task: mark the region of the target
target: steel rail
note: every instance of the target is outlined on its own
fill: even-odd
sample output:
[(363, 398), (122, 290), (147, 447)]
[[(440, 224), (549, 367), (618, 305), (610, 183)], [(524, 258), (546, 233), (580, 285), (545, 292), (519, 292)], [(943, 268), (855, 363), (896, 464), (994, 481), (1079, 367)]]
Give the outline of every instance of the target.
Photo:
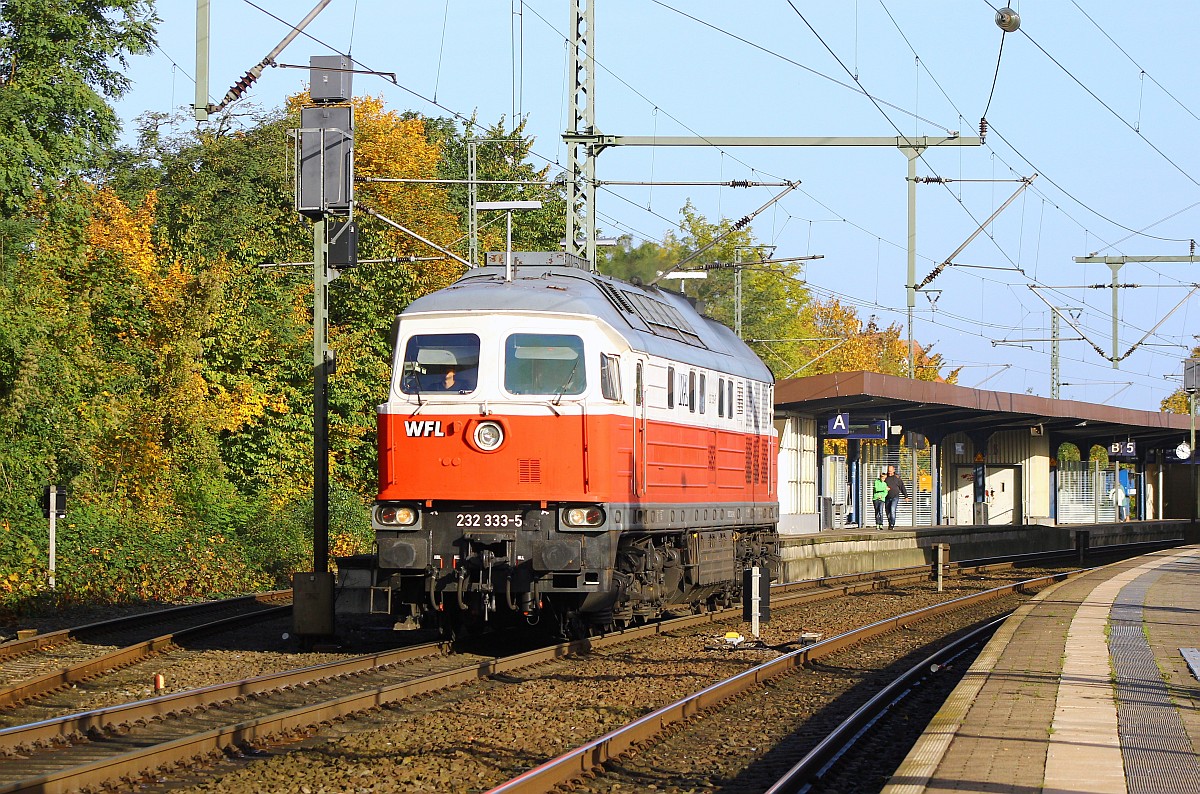
[(0, 729), (0, 751), (13, 751), (38, 744), (56, 744), (71, 737), (106, 731), (117, 726), (145, 721), (233, 700), (351, 675), (427, 657), (446, 653), (449, 647), (444, 643), (428, 643), (421, 645), (337, 661), (179, 692), (139, 701), (56, 717), (29, 724)]
[(990, 636), (1013, 612), (1009, 611), (1000, 617), (988, 621), (936, 651), (901, 674), (851, 714), (770, 787), (764, 794), (795, 794), (805, 785), (823, 776), (826, 769), (857, 741), (862, 731), (889, 709), (916, 682), (932, 674), (931, 668), (956, 655), (985, 636)]
[[(213, 729), (209, 731), (0, 786), (0, 793), (70, 791), (82, 786), (95, 785), (236, 747), (250, 745), (334, 719), (452, 686), (542, 664), (559, 658), (727, 619), (736, 607), (677, 618), (503, 658), (495, 658), (445, 671)], [(0, 731), (0, 747), (6, 738), (12, 744), (49, 741), (109, 728), (117, 720), (124, 724), (248, 695), (251, 685), (271, 690), (349, 674), (352, 669), (364, 670), (392, 663), (384, 653), (196, 690)], [(777, 608), (882, 587), (897, 581), (929, 577), (929, 565), (892, 570), (886, 578), (879, 578), (879, 572), (848, 575), (785, 585), (772, 598)], [(919, 609), (818, 643), (787, 655), (732, 679), (741, 692), (765, 679), (866, 638), (862, 631), (884, 632), (934, 613)], [(1020, 582), (947, 602), (960, 607), (1040, 582), (1057, 581), (1084, 571), (1072, 571)], [(699, 692), (677, 709), (677, 720), (737, 692), (717, 695), (728, 681)], [(29, 730), (19, 742), (15, 739), (21, 730)], [(415, 648), (390, 653), (415, 653)]]
[(179, 642), (223, 630), (257, 622), (281, 615), (291, 610), (291, 604), (241, 614), (206, 623), (128, 646), (10, 686), (0, 689), (0, 708), (11, 707), (68, 686), (94, 678), (105, 673), (131, 665), (172, 647)]
[(524, 773), (490, 790), (487, 794), (532, 794), (546, 791), (575, 779), (664, 731), (667, 727), (685, 720), (742, 693), (758, 687), (764, 682), (867, 639), (881, 635), (917, 621), (1013, 593), (1020, 589), (1052, 584), (1085, 573), (1087, 568), (1009, 584), (882, 620), (794, 651), (725, 680), (659, 709)]
[[(294, 708), (250, 720), (224, 725), (199, 733), (40, 775), (0, 785), (0, 794), (68, 792), (86, 786), (98, 786), (115, 779), (136, 776), (157, 768), (288, 734), (323, 722), (450, 687), (540, 664), (602, 644), (611, 644), (624, 638), (610, 637), (600, 640), (582, 640), (503, 658), (494, 658), (461, 667)], [(170, 704), (166, 698), (118, 708), (127, 710), (123, 721), (128, 722), (135, 706), (151, 706), (159, 714), (180, 710), (178, 695)], [(246, 681), (220, 686), (227, 691), (220, 699), (245, 695)], [(292, 684), (314, 683), (310, 670), (310, 674)], [(311, 669), (330, 668), (338, 663)], [(295, 672), (284, 675), (294, 679)]]
[(33, 636), (25, 639), (15, 639), (0, 644), (0, 661), (4, 660), (78, 639), (83, 635), (103, 632), (122, 631), (146, 625), (173, 620), (190, 614), (226, 607), (236, 607), (242, 604), (271, 603), (291, 597), (291, 590), (281, 590), (227, 599), (180, 606), (116, 618)]
[[(449, 687), (542, 664), (563, 657), (728, 619), (736, 607), (678, 618), (502, 658), (497, 658), (381, 687), (213, 729), (209, 731), (6, 784), (0, 784), (0, 793), (72, 791), (81, 786), (97, 786), (116, 778), (134, 776), (149, 770), (235, 747), (253, 744), (316, 724)], [(415, 654), (419, 648), (432, 649), (431, 645), (365, 656), (294, 671), (225, 684), (0, 730), (0, 748), (26, 748), (35, 744), (59, 743), (72, 737), (207, 706), (240, 697), (329, 679), (399, 662), (404, 654)], [(832, 586), (802, 587), (799, 592), (783, 593), (773, 598), (776, 608), (878, 588), (897, 581), (897, 577), (869, 579), (867, 574), (852, 574)], [(929, 578), (928, 566), (901, 571), (903, 578)]]

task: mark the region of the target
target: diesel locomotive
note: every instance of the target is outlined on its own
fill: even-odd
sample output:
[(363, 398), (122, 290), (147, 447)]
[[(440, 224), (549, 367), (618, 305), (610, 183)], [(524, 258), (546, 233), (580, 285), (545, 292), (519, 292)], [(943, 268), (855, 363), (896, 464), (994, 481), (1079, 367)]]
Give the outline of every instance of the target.
[(496, 265), (505, 255), (489, 255), (489, 266), (471, 269), (453, 285), (414, 301), (397, 319), (393, 373), (386, 402), (378, 407), (378, 496), (371, 515), (377, 546), (372, 563), (369, 611), (394, 615), (397, 628), (437, 626), (455, 635), (545, 618), (574, 633), (633, 624), (675, 608), (700, 609), (738, 597), (744, 568), (778, 566), (777, 435), (773, 422), (773, 378), (767, 367), (730, 329), (702, 315), (683, 295), (598, 274), (568, 254), (516, 254), (515, 265)]

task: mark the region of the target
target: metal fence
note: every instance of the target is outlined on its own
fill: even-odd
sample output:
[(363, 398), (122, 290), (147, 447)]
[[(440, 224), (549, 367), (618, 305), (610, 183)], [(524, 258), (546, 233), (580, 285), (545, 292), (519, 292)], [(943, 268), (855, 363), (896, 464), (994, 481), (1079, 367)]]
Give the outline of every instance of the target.
[(1117, 521), (1117, 508), (1108, 495), (1118, 477), (1115, 463), (1103, 466), (1097, 461), (1059, 462), (1057, 478), (1057, 524), (1105, 523)]
[(886, 444), (871, 444), (863, 443), (861, 454), (861, 470), (860, 487), (864, 518), (859, 521), (860, 525), (873, 524), (872, 483), (888, 465), (893, 465), (912, 498), (908, 500), (902, 499), (897, 506), (897, 526), (930, 526), (934, 525), (933, 458), (931, 449), (917, 450), (902, 448), (890, 452)]

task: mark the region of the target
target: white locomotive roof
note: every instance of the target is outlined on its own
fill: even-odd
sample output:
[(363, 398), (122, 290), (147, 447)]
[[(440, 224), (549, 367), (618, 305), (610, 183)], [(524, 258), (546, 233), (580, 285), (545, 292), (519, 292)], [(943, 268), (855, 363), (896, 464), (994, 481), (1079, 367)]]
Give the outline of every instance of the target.
[(519, 268), (511, 282), (505, 280), (503, 267), (473, 268), (452, 285), (414, 301), (402, 314), (402, 318), (425, 312), (551, 312), (589, 316), (601, 319), (626, 338), (633, 350), (760, 381), (774, 381), (769, 369), (731, 329), (698, 313), (686, 298), (668, 290), (643, 286), (573, 267), (525, 267)]

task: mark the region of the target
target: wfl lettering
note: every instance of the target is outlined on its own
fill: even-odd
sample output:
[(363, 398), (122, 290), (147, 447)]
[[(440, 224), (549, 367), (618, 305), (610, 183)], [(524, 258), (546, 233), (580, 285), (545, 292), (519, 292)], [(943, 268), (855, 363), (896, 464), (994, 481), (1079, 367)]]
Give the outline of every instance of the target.
[(433, 420), (404, 421), (406, 437), (444, 437), (445, 434), (443, 430), (441, 421)]

